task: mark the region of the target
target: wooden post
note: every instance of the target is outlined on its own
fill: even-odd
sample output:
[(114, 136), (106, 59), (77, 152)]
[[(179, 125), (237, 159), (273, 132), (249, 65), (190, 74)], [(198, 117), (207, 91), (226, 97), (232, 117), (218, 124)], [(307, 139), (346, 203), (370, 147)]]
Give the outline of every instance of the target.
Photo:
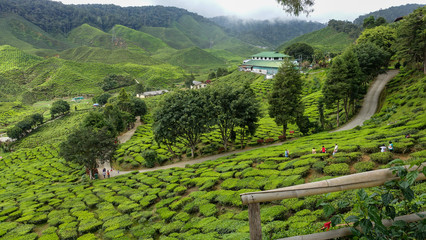
[(262, 238), (261, 222), (260, 213), (260, 203), (249, 203), (248, 206), (249, 225), (250, 229), (250, 240), (261, 240)]

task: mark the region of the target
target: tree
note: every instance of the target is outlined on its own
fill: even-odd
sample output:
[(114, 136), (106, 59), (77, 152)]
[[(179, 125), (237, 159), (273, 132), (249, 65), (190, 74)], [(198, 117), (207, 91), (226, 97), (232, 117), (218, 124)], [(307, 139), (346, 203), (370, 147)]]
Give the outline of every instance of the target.
[(285, 49), (285, 53), (296, 58), (300, 60), (298, 61), (306, 60), (311, 62), (313, 60), (312, 57), (314, 56), (315, 52), (313, 48), (309, 45), (305, 43), (294, 43)]
[(296, 123), (299, 128), (300, 132), (304, 135), (306, 135), (309, 131), (312, 126), (312, 123), (310, 121), (308, 116), (300, 115), (296, 117)]
[(269, 115), (274, 119), (277, 125), (283, 125), (283, 136), (286, 140), (286, 132), (288, 123), (294, 123), (296, 119), (299, 115), (303, 114), (304, 110), (304, 106), (301, 100), (302, 88), (302, 83), (299, 72), (294, 64), (287, 60), (283, 64), (279, 69), (277, 74), (276, 74), (273, 86), (272, 93), (269, 98)]
[(211, 123), (210, 112), (210, 106), (203, 95), (203, 91), (195, 90), (189, 90), (185, 91), (179, 91), (166, 95), (162, 102), (159, 104), (160, 108), (153, 114), (154, 122), (153, 127), (155, 138), (159, 144), (173, 144), (177, 141), (181, 141), (191, 148), (191, 156), (194, 157), (196, 145), (200, 142), (200, 137), (205, 133), (209, 131)]
[(15, 126), (7, 130), (7, 136), (13, 139), (19, 139), (21, 138), (23, 134), (23, 130), (19, 127), (17, 126)]
[(107, 128), (96, 129), (91, 127), (81, 127), (72, 132), (65, 141), (60, 144), (60, 148), (59, 155), (68, 161), (83, 165), (92, 172), (92, 170), (96, 168), (98, 163), (100, 164), (112, 160), (116, 146), (115, 142), (115, 138)]
[(108, 93), (104, 93), (98, 96), (93, 98), (95, 104), (96, 103), (97, 103), (101, 105), (105, 105), (108, 101), (109, 97), (110, 99), (112, 95)]
[(378, 26), (385, 25), (386, 23), (386, 19), (382, 17), (375, 19), (374, 16), (370, 16), (366, 18), (365, 18), (363, 22), (363, 25), (364, 29), (373, 28)]
[(194, 74), (193, 76), (192, 72), (190, 76), (186, 76), (185, 81), (185, 86), (186, 88), (190, 88), (193, 84), (193, 82), (195, 79)]
[(314, 2), (313, 0), (275, 0), (282, 6), (285, 11), (296, 16), (297, 16), (302, 12), (308, 14), (313, 11), (310, 7), (313, 6)]
[(244, 145), (245, 137), (249, 135), (253, 136), (255, 133), (259, 125), (257, 123), (261, 117), (260, 104), (256, 97), (254, 92), (249, 85), (244, 85), (244, 92), (240, 96), (236, 102), (234, 103), (233, 107), (236, 111), (236, 117), (237, 121), (236, 126), (239, 128), (240, 134), (241, 149)]
[(130, 101), (131, 101), (132, 113), (135, 116), (144, 116), (147, 112), (147, 108), (146, 103), (141, 99), (136, 97), (132, 97)]
[(426, 7), (423, 7), (416, 10), (403, 19), (399, 24), (397, 34), (397, 52), (400, 59), (404, 59), (410, 63), (415, 64), (423, 62), (423, 70), (426, 75)]
[(132, 105), (131, 103), (129, 93), (128, 95), (124, 88), (122, 88), (119, 93), (116, 104), (121, 111), (130, 112), (132, 112)]
[(362, 74), (357, 57), (354, 52), (353, 48), (348, 48), (342, 55), (343, 61), (345, 62), (346, 70), (346, 76), (343, 80), (345, 85), (342, 91), (345, 91), (343, 100), (345, 113), (346, 123), (348, 120), (348, 111), (349, 113), (351, 102), (353, 107), (353, 112), (355, 109), (355, 101), (360, 98), (363, 92), (362, 78)]
[[(206, 91), (208, 94), (208, 100), (211, 105), (211, 112), (213, 124), (217, 125), (221, 134), (222, 143), (226, 151), (227, 149), (229, 140), (231, 136), (231, 132), (238, 126), (241, 126), (244, 130), (247, 126), (251, 126), (250, 120), (254, 121), (254, 123), (258, 121), (259, 111), (258, 102), (254, 94), (249, 85), (239, 86), (232, 86), (228, 84), (223, 84), (221, 85), (216, 85), (210, 88)], [(251, 115), (255, 114), (255, 116)], [(244, 137), (243, 133), (242, 137)]]
[(51, 116), (53, 119), (56, 114), (60, 114), (62, 115), (66, 113), (70, 110), (70, 106), (69, 103), (63, 100), (60, 100), (53, 102), (51, 109), (50, 110)]
[(145, 86), (141, 83), (137, 83), (135, 87), (135, 95), (144, 93), (145, 91)]
[(16, 126), (20, 128), (25, 133), (26, 133), (31, 130), (33, 126), (34, 126), (36, 122), (30, 117), (26, 117), (26, 118), (16, 124)]
[[(377, 75), (382, 67), (387, 67), (390, 60), (391, 54), (379, 47), (375, 44), (371, 42), (364, 42), (366, 43), (361, 43), (354, 46), (354, 51), (356, 55), (362, 72), (365, 76), (365, 80), (369, 80)], [(364, 80), (364, 84), (368, 83)]]
[(329, 109), (333, 104), (337, 103), (336, 119), (337, 127), (339, 127), (339, 122), (340, 102), (344, 95), (342, 90), (344, 87), (344, 80), (346, 76), (346, 68), (345, 63), (340, 55), (339, 57), (334, 58), (330, 70), (328, 74), (322, 91), (324, 96), (324, 100), (326, 104)]
[(364, 30), (355, 43), (360, 44), (370, 42), (375, 44), (379, 47), (388, 52), (392, 55), (394, 54), (393, 46), (396, 40), (396, 33), (395, 29), (389, 26), (380, 26), (373, 28)]
[(43, 124), (44, 119), (42, 114), (38, 113), (31, 115), (31, 117), (35, 123), (36, 125), (41, 124)]

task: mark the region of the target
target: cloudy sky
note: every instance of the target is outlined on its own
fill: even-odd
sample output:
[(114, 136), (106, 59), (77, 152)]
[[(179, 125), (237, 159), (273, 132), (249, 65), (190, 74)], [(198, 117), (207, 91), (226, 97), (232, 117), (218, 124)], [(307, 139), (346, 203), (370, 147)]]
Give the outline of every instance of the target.
[[(186, 9), (189, 11), (197, 13), (205, 17), (226, 16), (236, 16), (242, 18), (263, 19), (276, 19), (274, 18), (288, 19), (295, 18), (283, 11), (279, 4), (274, 0), (54, 0), (67, 4), (112, 4), (119, 5), (124, 7), (129, 6), (145, 6), (154, 5), (173, 6)], [(410, 3), (415, 3), (424, 4), (425, 0), (315, 0), (314, 11), (308, 17), (304, 16), (299, 18), (313, 21), (326, 22), (331, 19), (346, 20), (352, 21), (360, 15), (366, 14), (370, 12), (395, 6), (404, 5)]]

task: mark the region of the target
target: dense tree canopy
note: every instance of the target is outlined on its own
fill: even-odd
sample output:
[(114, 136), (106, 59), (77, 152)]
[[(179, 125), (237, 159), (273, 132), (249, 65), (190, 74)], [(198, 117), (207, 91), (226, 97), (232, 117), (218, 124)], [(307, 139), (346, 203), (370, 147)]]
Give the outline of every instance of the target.
[(423, 7), (416, 10), (411, 14), (404, 18), (400, 23), (398, 27), (397, 36), (398, 37), (397, 44), (398, 54), (400, 58), (414, 64), (423, 62), (423, 70), (426, 74), (426, 7)]
[(159, 105), (160, 106), (154, 114), (154, 122), (153, 129), (155, 137), (158, 143), (171, 144), (179, 140), (191, 148), (191, 156), (194, 157), (196, 145), (200, 142), (200, 138), (202, 135), (210, 130), (211, 122), (211, 118), (209, 115), (212, 113), (210, 105), (202, 91), (198, 90), (189, 90), (185, 91), (179, 91), (168, 94), (165, 97)]
[(289, 46), (285, 49), (285, 53), (297, 59), (305, 61), (306, 60), (311, 62), (313, 60), (314, 52), (315, 54), (314, 48), (309, 45), (305, 43), (295, 43)]
[(370, 42), (375, 44), (393, 55), (394, 51), (392, 47), (396, 40), (396, 33), (395, 29), (389, 26), (380, 26), (373, 28), (364, 30), (360, 36), (357, 40), (357, 44), (361, 44), (363, 43)]
[(60, 100), (53, 102), (52, 106), (50, 110), (50, 115), (51, 113), (52, 119), (55, 115), (59, 114), (61, 115), (66, 113), (69, 112), (70, 108), (70, 107), (69, 103), (63, 100)]
[(223, 85), (218, 85), (208, 88), (207, 94), (208, 100), (211, 105), (211, 109), (210, 110), (213, 117), (211, 122), (218, 127), (221, 134), (221, 137), (224, 148), (227, 150), (229, 140), (231, 136), (231, 132), (237, 127), (244, 129), (248, 128), (247, 130), (253, 131), (260, 115), (259, 104), (254, 93), (248, 85), (240, 86), (232, 86), (228, 84), (221, 84)]
[(273, 87), (272, 93), (269, 98), (269, 115), (274, 119), (277, 125), (283, 125), (283, 132), (284, 140), (286, 137), (286, 132), (288, 123), (295, 123), (297, 117), (303, 114), (304, 110), (304, 106), (301, 100), (302, 88), (302, 82), (300, 77), (300, 73), (294, 64), (287, 60), (283, 64), (279, 69), (275, 77)]
[(391, 54), (379, 47), (375, 44), (371, 42), (364, 43), (358, 44), (354, 46), (354, 50), (358, 59), (359, 64), (362, 72), (365, 75), (365, 79), (368, 80), (377, 75), (382, 67), (386, 67), (390, 60)]
[(90, 170), (96, 168), (98, 163), (101, 164), (112, 159), (116, 147), (115, 138), (107, 128), (98, 129), (90, 127), (82, 127), (77, 129), (68, 136), (66, 140), (60, 144), (60, 156), (69, 161), (83, 165)]

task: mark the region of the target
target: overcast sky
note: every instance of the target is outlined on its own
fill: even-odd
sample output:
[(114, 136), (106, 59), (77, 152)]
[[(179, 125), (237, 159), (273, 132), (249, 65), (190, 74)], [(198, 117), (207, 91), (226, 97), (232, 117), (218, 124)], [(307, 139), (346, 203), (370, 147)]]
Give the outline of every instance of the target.
[[(129, 6), (147, 6), (154, 5), (173, 6), (186, 9), (189, 11), (197, 13), (205, 17), (226, 16), (236, 16), (242, 18), (263, 19), (275, 19), (275, 18), (290, 19), (295, 18), (284, 12), (278, 3), (274, 0), (54, 0), (67, 4), (112, 4), (119, 5), (124, 7)], [(322, 22), (324, 23), (331, 19), (344, 20), (352, 21), (360, 15), (366, 14), (377, 10), (384, 9), (394, 6), (404, 5), (410, 3), (414, 3), (425, 4), (425, 0), (316, 0), (313, 9), (315, 11), (308, 16), (298, 17), (302, 19)]]

